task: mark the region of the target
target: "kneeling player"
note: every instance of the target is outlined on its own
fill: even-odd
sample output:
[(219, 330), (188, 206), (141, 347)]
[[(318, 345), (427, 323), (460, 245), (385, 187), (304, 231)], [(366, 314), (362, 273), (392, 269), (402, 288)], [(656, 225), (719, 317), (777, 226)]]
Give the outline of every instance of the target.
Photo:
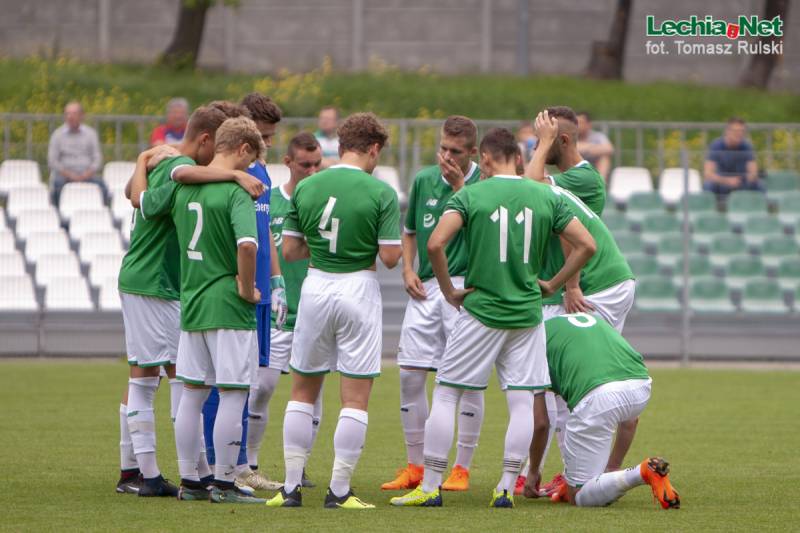
[[(650, 485), (654, 496), (664, 509), (680, 507), (680, 498), (669, 481), (669, 464), (660, 457), (647, 458), (640, 464), (624, 470), (604, 473), (610, 454), (614, 432), (620, 423), (637, 418), (647, 405), (651, 394), (651, 381), (641, 356), (605, 321), (583, 312), (552, 318), (546, 322), (548, 362), (552, 389), (566, 401), (570, 411), (567, 421), (563, 448), (565, 481), (556, 487), (551, 497), (555, 501), (567, 501), (579, 506), (603, 506), (612, 503), (633, 487), (644, 484)], [(538, 497), (539, 465), (533, 457), (525, 488), (525, 496)]]

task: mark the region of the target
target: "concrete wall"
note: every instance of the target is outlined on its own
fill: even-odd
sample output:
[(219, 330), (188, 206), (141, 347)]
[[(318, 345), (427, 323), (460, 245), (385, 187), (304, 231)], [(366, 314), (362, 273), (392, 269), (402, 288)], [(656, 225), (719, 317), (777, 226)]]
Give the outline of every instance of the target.
[[(427, 66), (444, 73), (485, 71), (510, 73), (518, 71), (517, 37), (520, 24), (518, 0), (241, 0), (238, 8), (215, 7), (210, 11), (200, 58), (201, 65), (246, 71), (273, 72), (283, 68), (299, 71), (318, 67), (327, 55), (339, 69), (363, 69), (374, 57), (407, 70)], [(0, 51), (13, 56), (58, 52), (95, 60), (151, 62), (168, 44), (176, 21), (179, 0), (27, 0), (0, 0)], [(731, 21), (741, 14), (762, 14), (763, 0), (710, 0), (702, 3), (702, 11), (693, 0), (638, 0), (634, 3), (626, 55), (625, 78), (632, 81), (685, 80), (717, 84), (734, 84), (747, 63), (747, 56), (679, 56), (676, 52), (656, 58), (645, 53), (645, 15), (653, 14), (658, 20), (709, 14)], [(528, 0), (528, 69), (530, 73), (580, 74), (586, 66), (593, 41), (607, 38), (616, 0)], [(800, 83), (800, 16), (800, 10), (793, 6), (785, 23), (784, 56), (772, 79), (773, 88), (796, 90)]]

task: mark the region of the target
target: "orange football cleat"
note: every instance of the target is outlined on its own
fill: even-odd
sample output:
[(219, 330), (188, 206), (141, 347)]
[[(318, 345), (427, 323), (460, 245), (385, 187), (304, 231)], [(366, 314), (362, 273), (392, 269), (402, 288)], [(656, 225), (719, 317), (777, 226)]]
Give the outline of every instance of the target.
[(396, 478), (392, 481), (382, 484), (381, 490), (410, 490), (416, 488), (422, 480), (424, 472), (424, 467), (421, 465), (417, 465), (409, 463), (406, 467), (398, 469), (396, 474)]
[(679, 495), (672, 486), (669, 479), (669, 463), (661, 457), (652, 457), (644, 460), (640, 465), (640, 473), (643, 479), (651, 488), (655, 499), (659, 502), (663, 509), (676, 509), (680, 508), (680, 499)]
[(527, 478), (527, 477), (523, 475), (519, 475), (516, 480), (514, 492), (514, 496), (522, 495), (523, 491)]
[(553, 486), (551, 490), (547, 493), (553, 503), (569, 503), (568, 488), (565, 478), (561, 477)]
[(442, 490), (449, 491), (466, 491), (469, 487), (469, 475), (470, 477), (469, 469), (465, 468), (460, 465), (455, 464), (448, 478), (442, 485)]

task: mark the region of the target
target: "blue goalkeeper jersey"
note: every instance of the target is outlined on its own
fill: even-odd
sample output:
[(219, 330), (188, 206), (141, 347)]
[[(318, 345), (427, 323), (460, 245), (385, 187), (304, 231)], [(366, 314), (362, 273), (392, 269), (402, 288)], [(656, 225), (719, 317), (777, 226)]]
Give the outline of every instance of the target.
[(270, 256), (270, 198), (271, 180), (263, 163), (255, 161), (248, 169), (248, 173), (262, 181), (267, 189), (255, 202), (258, 237), (258, 245), (255, 282), (261, 294), (261, 305), (270, 305), (271, 300), (270, 279), (271, 275)]

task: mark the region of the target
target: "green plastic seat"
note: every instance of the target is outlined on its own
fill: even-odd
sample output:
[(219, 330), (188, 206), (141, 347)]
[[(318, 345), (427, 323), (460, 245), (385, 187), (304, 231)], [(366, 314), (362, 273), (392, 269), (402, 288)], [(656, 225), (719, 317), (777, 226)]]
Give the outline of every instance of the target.
[[(689, 215), (690, 221), (693, 223), (699, 216), (710, 214), (717, 213), (717, 203), (715, 195), (711, 192), (703, 191), (704, 192), (692, 193), (687, 195)], [(675, 205), (679, 221), (682, 217), (682, 201)]]
[(783, 193), (800, 189), (800, 176), (797, 172), (784, 170), (778, 171), (768, 171), (766, 178), (766, 182), (767, 196), (770, 201), (778, 200)]
[(634, 301), (637, 310), (644, 312), (673, 312), (678, 311), (682, 308), (677, 298), (675, 289), (670, 280), (666, 278), (655, 276), (648, 276), (637, 279), (636, 286), (636, 297)]
[(674, 215), (666, 213), (659, 213), (650, 215), (643, 219), (641, 233), (642, 239), (645, 244), (656, 244), (664, 234), (679, 234), (682, 228), (681, 224)]
[(768, 206), (766, 197), (764, 193), (756, 191), (734, 191), (729, 196), (727, 205), (728, 219), (736, 226), (742, 225), (746, 221), (747, 217), (753, 214), (766, 214)]
[(764, 241), (761, 247), (761, 257), (763, 262), (767, 267), (776, 268), (784, 258), (791, 257), (797, 257), (800, 252), (800, 247), (793, 237), (785, 236), (777, 236), (775, 237), (767, 237)]
[[(787, 291), (794, 291), (798, 288), (800, 288), (800, 257), (788, 257), (781, 260), (778, 268), (777, 275), (778, 283), (782, 290)], [(800, 303), (796, 301), (796, 305)]]
[[(694, 280), (713, 277), (713, 269), (708, 257), (704, 255), (696, 254), (689, 255), (689, 278), (690, 282)], [(679, 259), (676, 265), (676, 269), (673, 273), (673, 279), (676, 286), (683, 286), (683, 261)]]
[(729, 290), (721, 280), (714, 278), (709, 279), (694, 280), (690, 285), (689, 298), (690, 307), (694, 312), (701, 313), (732, 313), (736, 311), (736, 307), (732, 303)]
[(627, 232), (628, 233), (619, 233), (614, 235), (615, 242), (622, 253), (626, 256), (630, 254), (644, 254), (644, 244), (639, 234)]
[(638, 223), (642, 222), (645, 218), (665, 211), (665, 205), (659, 193), (655, 192), (634, 193), (628, 200), (626, 214), (628, 220)]
[(707, 246), (721, 235), (731, 234), (731, 227), (727, 218), (719, 213), (713, 212), (699, 215), (695, 218), (692, 224), (693, 234), (693, 241), (703, 246)]
[(779, 236), (783, 235), (783, 227), (778, 218), (771, 215), (762, 214), (748, 216), (743, 226), (743, 236), (747, 245), (753, 247), (761, 247), (766, 238), (773, 236)]
[(742, 290), (749, 281), (766, 276), (766, 270), (760, 258), (748, 255), (731, 257), (726, 266), (726, 275), (725, 282), (730, 289), (737, 290)]
[(800, 191), (782, 193), (777, 200), (778, 206), (778, 220), (786, 227), (792, 227), (799, 223), (800, 223)]
[(776, 314), (787, 313), (789, 310), (784, 301), (782, 292), (777, 282), (771, 280), (761, 279), (749, 281), (745, 286), (742, 298), (742, 311), (750, 313), (763, 313)]
[(636, 277), (655, 276), (659, 274), (659, 267), (655, 257), (647, 255), (643, 255), (641, 256), (635, 256), (627, 259), (628, 263), (632, 271)]
[(664, 268), (668, 268), (675, 272), (676, 267), (683, 257), (683, 236), (679, 234), (667, 234), (660, 237), (656, 247), (657, 251), (657, 261), (660, 267)]
[(735, 234), (728, 234), (726, 235), (721, 235), (711, 242), (709, 252), (709, 256), (712, 266), (717, 267), (724, 267), (732, 256), (739, 256), (747, 254), (747, 246), (742, 236)]
[(606, 210), (601, 218), (605, 225), (613, 234), (629, 231), (629, 227), (630, 225), (624, 214), (618, 211)]

